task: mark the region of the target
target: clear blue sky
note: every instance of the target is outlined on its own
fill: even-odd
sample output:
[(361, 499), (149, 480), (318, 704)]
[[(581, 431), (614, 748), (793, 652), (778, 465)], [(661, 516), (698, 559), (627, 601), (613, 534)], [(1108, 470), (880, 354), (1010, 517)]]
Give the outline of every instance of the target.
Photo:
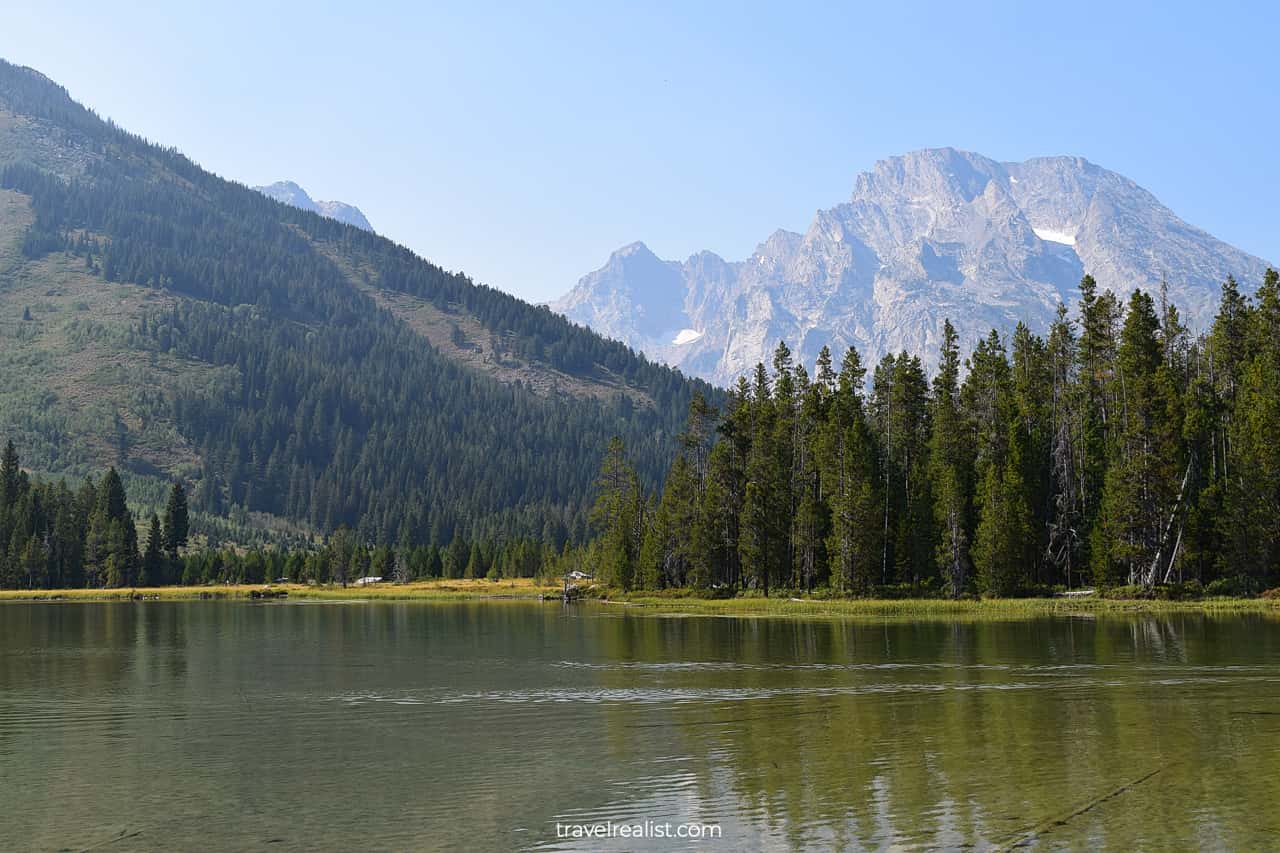
[(533, 300), (553, 299), (624, 243), (642, 238), (663, 257), (680, 258), (705, 247), (739, 260), (778, 226), (804, 231), (816, 211), (845, 199), (857, 174), (880, 158), (916, 148), (952, 145), (1006, 160), (1075, 153), (1134, 178), (1190, 222), (1264, 258), (1280, 262), (1280, 15), (1274, 4), (1078, 2), (807, 4), (628, 3), (398, 4), (252, 2), (119, 4), (8, 2), (0, 32), (0, 57), (35, 67), (68, 87), (73, 96), (135, 132), (176, 147), (223, 176), (254, 184), (290, 177), (321, 199), (341, 199), (361, 206), (378, 230), (451, 269)]

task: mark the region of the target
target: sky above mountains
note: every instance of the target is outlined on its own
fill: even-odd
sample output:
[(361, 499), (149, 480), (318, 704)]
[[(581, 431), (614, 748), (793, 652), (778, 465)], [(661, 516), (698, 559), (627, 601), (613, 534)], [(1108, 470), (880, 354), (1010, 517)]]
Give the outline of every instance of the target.
[(73, 97), (137, 133), (178, 148), (217, 173), (254, 185), (288, 177), (318, 196), (358, 204), (383, 233), (451, 269), (538, 302), (559, 296), (619, 246), (641, 238), (660, 256), (681, 258), (702, 247), (739, 259), (777, 227), (803, 231), (817, 210), (847, 199), (856, 175), (883, 157), (925, 147), (954, 145), (1003, 160), (1076, 153), (1134, 179), (1188, 221), (1262, 258), (1280, 259), (1274, 212), (1280, 177), (1274, 146), (1280, 135), (1280, 73), (1272, 42), (1280, 13), (1268, 4), (869, 4), (811, 5), (558, 3), (550, 10), (527, 4), (378, 4), (378, 9), (230, 2), (201, 9), (164, 4), (41, 3), (19, 0), (6, 9), (0, 56), (36, 68), (68, 88)]

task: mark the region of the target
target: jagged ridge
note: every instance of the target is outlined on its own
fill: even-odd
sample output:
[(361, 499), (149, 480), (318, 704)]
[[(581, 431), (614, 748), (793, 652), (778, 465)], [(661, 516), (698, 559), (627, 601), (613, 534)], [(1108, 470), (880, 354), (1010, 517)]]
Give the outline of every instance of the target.
[(373, 228), (364, 214), (358, 207), (339, 201), (319, 201), (312, 199), (304, 189), (293, 181), (279, 181), (269, 185), (253, 187), (258, 191), (276, 200), (374, 233)]
[(1124, 294), (1136, 287), (1155, 289), (1166, 279), (1171, 297), (1201, 329), (1211, 318), (1221, 282), (1232, 273), (1249, 289), (1258, 285), (1267, 264), (1186, 223), (1133, 181), (1078, 157), (1037, 158), (1021, 163), (1001, 163), (977, 154), (947, 148), (917, 151), (882, 161), (858, 177), (850, 201), (818, 213), (806, 234), (776, 231), (745, 261), (730, 262), (705, 251), (681, 263), (660, 260), (640, 242), (621, 249), (552, 307), (569, 317), (693, 374), (727, 385), (769, 355), (779, 338), (787, 340), (808, 365), (824, 343), (838, 351), (853, 344), (872, 360), (903, 349), (931, 356), (937, 351), (943, 319), (950, 317), (967, 345), (993, 328), (1008, 330), (1022, 320), (1039, 332), (1047, 326), (1060, 300), (1071, 304), (1079, 278), (1088, 270), (1105, 287)]

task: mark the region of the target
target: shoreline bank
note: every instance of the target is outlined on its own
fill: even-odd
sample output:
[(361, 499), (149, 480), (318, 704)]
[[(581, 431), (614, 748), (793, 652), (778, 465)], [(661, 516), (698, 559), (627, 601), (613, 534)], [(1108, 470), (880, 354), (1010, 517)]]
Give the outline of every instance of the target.
[[(578, 599), (584, 603), (615, 606), (655, 614), (721, 616), (845, 617), (933, 616), (938, 617), (1007, 617), (1135, 612), (1242, 613), (1280, 614), (1280, 599), (1215, 597), (1191, 600), (1113, 599), (1096, 596), (960, 600), (942, 599), (892, 599), (761, 597), (708, 598), (691, 596), (658, 596), (642, 593), (595, 593)], [(0, 590), (0, 602), (119, 602), (281, 599), (321, 601), (471, 602), (490, 601), (559, 602), (563, 588), (526, 579), (497, 581), (479, 580), (422, 581), (406, 584), (389, 583), (363, 587), (317, 586), (303, 584), (241, 585), (99, 589)]]

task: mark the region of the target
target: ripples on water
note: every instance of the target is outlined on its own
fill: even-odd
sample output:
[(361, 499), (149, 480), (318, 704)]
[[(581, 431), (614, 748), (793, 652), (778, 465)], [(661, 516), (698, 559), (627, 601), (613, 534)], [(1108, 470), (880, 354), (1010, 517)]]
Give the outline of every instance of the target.
[(1033, 848), (1270, 849), (1280, 835), (1272, 819), (1280, 729), (1280, 629), (1269, 619), (1185, 616), (981, 623), (622, 618), (584, 607), (389, 604), (355, 608), (201, 603), (0, 606), (0, 836), (6, 849), (497, 849), (692, 849), (699, 846), (556, 838), (555, 823), (693, 822), (719, 825), (724, 838), (701, 849), (996, 849), (1017, 843)]

